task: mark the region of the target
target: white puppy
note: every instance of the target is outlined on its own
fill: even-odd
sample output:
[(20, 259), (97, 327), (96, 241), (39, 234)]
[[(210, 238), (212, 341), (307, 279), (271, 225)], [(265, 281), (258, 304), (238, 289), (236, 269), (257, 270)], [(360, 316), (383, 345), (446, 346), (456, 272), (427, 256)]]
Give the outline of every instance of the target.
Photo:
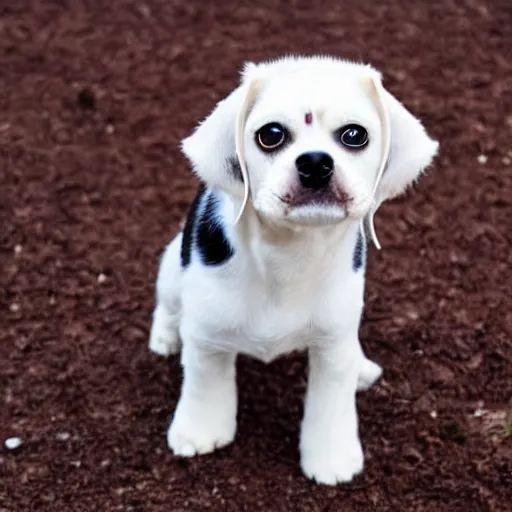
[(166, 356), (177, 352), (182, 344), (183, 383), (180, 398), (168, 434), (168, 444), (175, 454), (188, 457), (209, 452), (233, 441), (236, 429), (237, 399), (235, 364), (238, 352), (267, 362), (291, 351), (309, 349), (309, 378), (300, 443), (301, 465), (305, 475), (327, 485), (350, 481), (363, 467), (363, 453), (358, 433), (355, 391), (369, 388), (382, 372), (379, 366), (365, 358), (358, 337), (363, 301), (366, 244), (365, 226), (378, 246), (373, 228), (373, 214), (382, 202), (401, 193), (431, 161), (439, 145), (428, 137), (419, 121), (382, 87), (380, 74), (371, 67), (329, 57), (289, 58), (245, 67), (240, 86), (226, 98), (181, 146), (204, 184), (195, 199), (182, 232), (169, 244), (162, 259), (157, 284), (157, 302), (150, 339), (150, 350)]

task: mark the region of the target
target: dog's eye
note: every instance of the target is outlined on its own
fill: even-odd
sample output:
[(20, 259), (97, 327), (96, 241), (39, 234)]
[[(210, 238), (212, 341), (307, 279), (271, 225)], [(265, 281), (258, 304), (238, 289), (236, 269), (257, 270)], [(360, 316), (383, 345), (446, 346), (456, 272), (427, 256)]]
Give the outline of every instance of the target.
[(288, 137), (288, 132), (283, 126), (278, 123), (270, 123), (265, 125), (256, 132), (256, 139), (259, 146), (265, 151), (271, 151), (275, 150), (284, 144)]
[(355, 124), (351, 124), (343, 127), (340, 131), (340, 139), (342, 144), (350, 148), (357, 149), (364, 147), (368, 142), (368, 133), (366, 129), (359, 125)]

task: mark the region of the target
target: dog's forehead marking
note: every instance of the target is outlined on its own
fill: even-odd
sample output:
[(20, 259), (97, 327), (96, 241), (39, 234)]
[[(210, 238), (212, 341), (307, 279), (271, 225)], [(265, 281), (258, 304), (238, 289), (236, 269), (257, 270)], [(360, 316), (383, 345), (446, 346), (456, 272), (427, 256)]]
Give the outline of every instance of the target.
[(298, 120), (302, 126), (311, 126), (317, 122), (322, 123), (326, 122), (336, 124), (342, 118), (344, 123), (349, 118), (357, 119), (361, 125), (370, 124), (367, 120), (368, 116), (372, 122), (375, 118), (374, 105), (366, 90), (362, 85), (360, 76), (344, 77), (333, 75), (331, 80), (305, 73), (294, 73), (281, 76), (273, 76), (272, 80), (268, 81), (263, 88), (256, 104), (256, 110), (260, 113), (266, 110), (268, 115), (275, 114), (276, 111), (285, 112), (289, 115), (294, 117), (299, 114)]

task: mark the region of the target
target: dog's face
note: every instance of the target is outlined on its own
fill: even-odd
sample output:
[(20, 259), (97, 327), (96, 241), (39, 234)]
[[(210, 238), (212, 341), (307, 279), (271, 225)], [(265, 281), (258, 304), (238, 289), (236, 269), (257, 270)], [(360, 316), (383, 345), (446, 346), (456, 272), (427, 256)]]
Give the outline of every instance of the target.
[(276, 222), (283, 222), (314, 226), (361, 218), (373, 212), (383, 201), (401, 193), (431, 161), (439, 144), (429, 138), (419, 121), (382, 87), (379, 73), (370, 67), (330, 58), (286, 58), (274, 62), (247, 66), (240, 86), (216, 107), (212, 113), (183, 144), (183, 150), (190, 159), (197, 174), (211, 187), (218, 187), (239, 198), (248, 191), (253, 206), (260, 216)]
[(244, 143), (245, 157), (254, 208), (263, 216), (278, 222), (282, 220), (311, 225), (339, 222), (348, 217), (361, 219), (369, 210), (372, 203), (374, 186), (381, 161), (382, 135), (380, 116), (372, 97), (372, 83), (365, 77), (346, 77), (326, 69), (323, 73), (312, 73), (306, 69), (278, 76), (262, 86), (245, 124)]

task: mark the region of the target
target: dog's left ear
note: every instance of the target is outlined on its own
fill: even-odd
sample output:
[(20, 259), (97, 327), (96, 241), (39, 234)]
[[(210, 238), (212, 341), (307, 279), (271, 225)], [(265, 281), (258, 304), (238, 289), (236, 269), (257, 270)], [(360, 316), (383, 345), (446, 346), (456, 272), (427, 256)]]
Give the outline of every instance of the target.
[(414, 116), (394, 97), (383, 87), (379, 76), (373, 76), (372, 81), (373, 91), (372, 95), (375, 99), (381, 120), (382, 138), (382, 147), (381, 164), (375, 185), (374, 194), (374, 204), (369, 220), (371, 234), (376, 246), (380, 248), (373, 226), (373, 215), (382, 203), (399, 195), (420, 176), (421, 172), (431, 163), (438, 150), (439, 143), (429, 137), (420, 121)]
[[(182, 150), (191, 162), (194, 170), (198, 177), (210, 187), (222, 189), (235, 197), (248, 199), (249, 184), (244, 155), (243, 140), (244, 129), (248, 114), (256, 99), (258, 84), (257, 80), (246, 79), (231, 93), (224, 99), (218, 103), (212, 112), (195, 130), (189, 137), (183, 140), (181, 146)], [(254, 68), (254, 64), (246, 64), (244, 71), (245, 77)]]

